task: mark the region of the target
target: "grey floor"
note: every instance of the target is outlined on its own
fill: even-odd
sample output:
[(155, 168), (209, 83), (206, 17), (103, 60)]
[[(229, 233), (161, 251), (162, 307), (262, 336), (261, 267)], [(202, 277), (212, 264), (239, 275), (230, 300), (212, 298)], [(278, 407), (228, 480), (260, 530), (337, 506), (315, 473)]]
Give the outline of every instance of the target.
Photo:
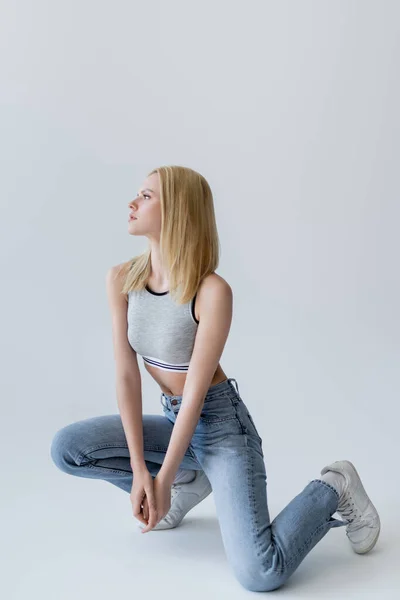
[[(131, 514), (129, 495), (106, 482), (72, 477), (60, 472), (50, 462), (44, 473), (26, 472), (22, 480), (13, 469), (14, 490), (18, 489), (17, 495), (2, 498), (3, 509), (2, 564), (4, 571), (1, 578), (2, 597), (8, 600), (74, 600), (122, 598), (219, 598), (228, 596), (232, 599), (248, 597), (253, 593), (242, 588), (234, 578), (226, 560), (217, 522), (212, 494), (188, 514), (180, 527), (171, 530), (141, 534), (136, 521)], [(344, 528), (332, 529), (309, 554), (284, 587), (272, 592), (288, 599), (311, 598), (363, 599), (370, 598), (380, 600), (400, 598), (400, 554), (399, 543), (400, 522), (396, 498), (390, 498), (384, 488), (384, 482), (377, 479), (373, 499), (379, 510), (382, 522), (381, 536), (376, 546), (368, 555), (360, 556), (353, 553), (347, 540)], [(280, 480), (275, 474), (268, 486), (270, 515), (272, 519), (290, 499), (301, 490), (300, 480), (308, 481), (298, 475)]]

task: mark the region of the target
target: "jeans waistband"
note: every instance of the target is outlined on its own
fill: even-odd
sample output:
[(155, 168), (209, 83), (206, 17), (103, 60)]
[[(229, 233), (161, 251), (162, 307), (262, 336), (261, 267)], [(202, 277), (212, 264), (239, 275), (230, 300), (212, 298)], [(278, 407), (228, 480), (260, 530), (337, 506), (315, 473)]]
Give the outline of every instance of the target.
[[(207, 392), (205, 399), (205, 401), (210, 400), (215, 397), (222, 393), (228, 388), (234, 387), (232, 382), (235, 382), (235, 386), (238, 396), (239, 394), (239, 387), (236, 379), (232, 378), (228, 378), (210, 387)], [(182, 402), (183, 395), (169, 395), (162, 392), (160, 399), (161, 403), (164, 407), (168, 408), (169, 404), (175, 405)]]

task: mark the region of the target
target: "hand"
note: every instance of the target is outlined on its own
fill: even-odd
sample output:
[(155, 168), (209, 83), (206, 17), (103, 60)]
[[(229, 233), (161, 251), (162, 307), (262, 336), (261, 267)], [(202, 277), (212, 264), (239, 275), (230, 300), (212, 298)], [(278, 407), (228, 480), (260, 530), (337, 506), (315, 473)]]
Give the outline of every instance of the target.
[[(146, 525), (142, 530), (141, 533), (145, 533), (153, 529), (164, 516), (169, 512), (171, 505), (171, 483), (157, 476), (153, 481), (153, 490), (155, 506), (155, 510), (150, 516)], [(147, 497), (145, 497), (143, 501), (143, 515), (149, 515), (148, 507), (149, 506)]]
[[(137, 469), (134, 473), (132, 486), (130, 496), (132, 507), (132, 511), (135, 518), (145, 525), (147, 525), (150, 517), (153, 521), (156, 517), (155, 510), (156, 508), (153, 489), (153, 478), (145, 466), (143, 469)], [(143, 506), (144, 498), (146, 498), (146, 512), (143, 511)]]

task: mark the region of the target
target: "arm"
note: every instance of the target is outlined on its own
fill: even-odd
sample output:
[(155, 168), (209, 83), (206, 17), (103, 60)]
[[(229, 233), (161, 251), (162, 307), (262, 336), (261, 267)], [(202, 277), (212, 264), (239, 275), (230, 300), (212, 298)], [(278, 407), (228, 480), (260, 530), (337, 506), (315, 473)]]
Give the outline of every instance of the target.
[(171, 436), (166, 455), (157, 478), (171, 485), (181, 462), (188, 447), (199, 419), (207, 392), (220, 360), (230, 329), (232, 318), (233, 295), (232, 290), (226, 281), (218, 278), (210, 277), (204, 281), (201, 293), (201, 314), (193, 351), (189, 366), (182, 397), (182, 403)]
[(112, 321), (112, 332), (116, 373), (116, 379), (117, 401), (130, 455), (130, 463), (133, 471), (139, 471), (147, 468), (144, 458), (143, 443), (142, 399), (141, 378), (136, 353), (129, 344), (127, 337), (127, 301), (125, 296), (121, 294), (122, 284), (122, 279), (119, 274), (120, 264), (109, 269), (106, 276), (106, 285), (107, 295)]

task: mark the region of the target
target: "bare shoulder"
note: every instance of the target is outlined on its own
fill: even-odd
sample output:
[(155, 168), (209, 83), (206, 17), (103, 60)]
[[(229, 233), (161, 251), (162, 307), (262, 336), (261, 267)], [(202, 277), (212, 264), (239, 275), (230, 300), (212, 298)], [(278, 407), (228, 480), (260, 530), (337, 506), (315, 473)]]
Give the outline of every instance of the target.
[(232, 288), (226, 280), (214, 272), (206, 276), (202, 281), (198, 289), (196, 303), (198, 310), (199, 321), (204, 313), (214, 312), (218, 309), (226, 313), (232, 312), (233, 296)]
[(119, 295), (127, 301), (127, 294), (121, 294), (121, 292), (125, 278), (126, 270), (128, 266), (128, 262), (126, 262), (111, 266), (107, 271), (106, 276), (106, 281), (107, 293), (115, 297)]
[[(214, 272), (206, 276), (202, 281), (199, 287), (198, 294), (203, 293), (209, 292), (211, 294), (215, 293), (220, 294), (228, 294), (228, 295), (232, 293), (232, 289), (228, 282), (221, 276)], [(207, 290), (207, 292), (203, 292), (203, 290)]]

